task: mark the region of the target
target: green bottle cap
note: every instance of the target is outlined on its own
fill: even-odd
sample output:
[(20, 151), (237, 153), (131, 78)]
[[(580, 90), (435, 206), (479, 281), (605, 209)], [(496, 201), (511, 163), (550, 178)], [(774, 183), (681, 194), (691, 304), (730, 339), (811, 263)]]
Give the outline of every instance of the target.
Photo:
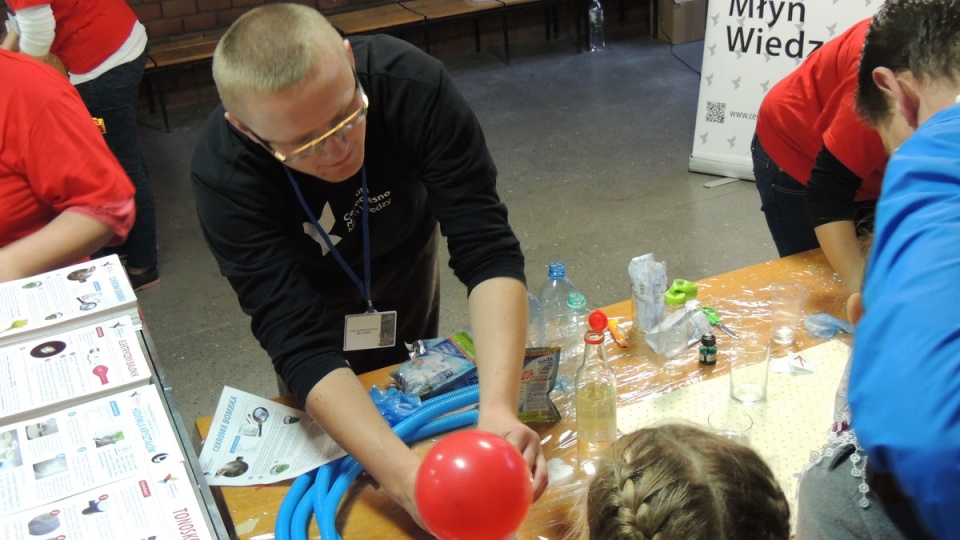
[(697, 288), (696, 283), (681, 279), (676, 279), (665, 293), (664, 298), (665, 303), (672, 306), (678, 306), (683, 304), (687, 301), (696, 298), (697, 294)]

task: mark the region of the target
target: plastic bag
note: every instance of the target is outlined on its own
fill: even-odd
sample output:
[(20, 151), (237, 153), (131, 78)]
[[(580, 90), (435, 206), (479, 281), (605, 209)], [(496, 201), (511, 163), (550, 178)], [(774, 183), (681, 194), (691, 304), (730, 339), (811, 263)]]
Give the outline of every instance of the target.
[(530, 348), (526, 350), (521, 378), (520, 403), (518, 418), (525, 423), (554, 422), (561, 419), (559, 411), (549, 396), (556, 382), (561, 350), (558, 346), (545, 348)]
[(854, 331), (854, 327), (849, 321), (838, 318), (825, 313), (820, 313), (808, 316), (804, 320), (804, 326), (811, 335), (823, 339), (829, 339), (833, 337), (840, 331), (853, 335)]
[(444, 339), (438, 338), (419, 342), (412, 347), (414, 357), (398, 366), (390, 375), (402, 392), (418, 396), (424, 400), (478, 382), (478, 374), (474, 363), (475, 353), (472, 338), (466, 331), (459, 331)]
[(420, 398), (414, 395), (404, 393), (395, 388), (390, 388), (385, 392), (381, 391), (378, 387), (373, 386), (370, 391), (370, 396), (372, 400), (381, 414), (390, 425), (394, 426), (421, 408), (422, 402)]

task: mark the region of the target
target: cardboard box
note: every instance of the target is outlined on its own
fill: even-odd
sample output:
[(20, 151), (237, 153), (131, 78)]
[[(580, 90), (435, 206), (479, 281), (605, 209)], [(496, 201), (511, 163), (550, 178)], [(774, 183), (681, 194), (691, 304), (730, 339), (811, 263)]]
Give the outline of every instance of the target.
[(707, 15), (707, 0), (658, 0), (657, 10), (658, 26), (656, 35), (658, 39), (674, 44), (690, 42), (704, 39)]

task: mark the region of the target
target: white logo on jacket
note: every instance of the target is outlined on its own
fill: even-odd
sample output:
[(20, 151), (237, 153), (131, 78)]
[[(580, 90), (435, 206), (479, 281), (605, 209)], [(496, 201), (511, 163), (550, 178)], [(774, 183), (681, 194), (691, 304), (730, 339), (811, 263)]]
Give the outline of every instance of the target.
[[(341, 240), (340, 236), (329, 234), (336, 223), (336, 219), (328, 201), (324, 207), (320, 217), (318, 221), (324, 232), (327, 233), (331, 244), (336, 245)], [(330, 248), (314, 225), (309, 222), (303, 222), (303, 232), (315, 240), (321, 246), (323, 257), (329, 253)]]

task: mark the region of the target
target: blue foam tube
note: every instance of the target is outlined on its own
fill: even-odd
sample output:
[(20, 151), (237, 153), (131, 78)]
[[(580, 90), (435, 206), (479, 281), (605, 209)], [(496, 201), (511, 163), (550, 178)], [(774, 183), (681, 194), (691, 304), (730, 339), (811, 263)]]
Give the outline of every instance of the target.
[(316, 474), (316, 470), (306, 473), (296, 478), (284, 499), (279, 507), (275, 527), (275, 534), (276, 540), (290, 540), (290, 526), (292, 522), (292, 516), (299, 501), (308, 490), (312, 484)]
[(472, 385), (438, 397), (424, 403), (423, 407), (399, 423), (393, 428), (399, 437), (404, 438), (407, 434), (411, 433), (425, 423), (424, 419), (431, 419), (465, 406), (477, 403), (479, 398), (479, 389), (477, 385)]
[[(284, 500), (278, 513), (275, 533), (277, 540), (306, 540), (310, 512), (315, 511), (322, 538), (326, 540), (340, 540), (335, 525), (336, 513), (342, 498), (351, 484), (364, 469), (352, 457), (348, 456), (299, 477), (294, 483)], [(398, 436), (408, 444), (441, 433), (476, 423), (478, 414), (476, 409), (455, 414), (434, 420), (433, 418), (478, 402), (479, 390), (477, 385), (472, 385), (426, 401), (420, 409), (393, 427)]]
[(323, 466), (318, 471), (317, 476), (310, 493), (313, 503), (313, 507), (314, 515), (321, 516), (322, 508), (322, 504), (332, 481), (339, 473), (339, 468), (345, 458), (340, 458)]
[(317, 519), (322, 540), (340, 540), (340, 536), (336, 529), (335, 523), (336, 513), (340, 502), (349, 487), (356, 478), (363, 470), (362, 466), (354, 460), (353, 463), (342, 471), (340, 475), (333, 483), (323, 502), (322, 509), (322, 514), (318, 515)]
[(426, 439), (448, 431), (471, 425), (476, 424), (478, 417), (478, 409), (472, 409), (440, 418), (425, 425), (412, 434), (409, 441), (405, 440), (408, 444), (414, 442)]
[[(409, 417), (397, 424), (393, 429), (408, 445), (413, 439), (412, 435), (425, 425), (426, 420), (478, 402), (479, 396), (478, 386), (472, 385), (430, 400), (424, 403), (423, 407)], [(341, 475), (326, 496), (323, 505), (323, 513), (317, 516), (321, 531), (321, 538), (339, 540), (339, 535), (336, 530), (335, 525), (336, 511), (342, 498), (350, 484), (357, 477), (347, 478)], [(452, 420), (445, 425), (440, 423), (437, 433), (455, 428)], [(462, 422), (466, 419), (476, 422), (474, 415), (460, 417), (456, 419)], [(461, 424), (457, 427), (470, 424)]]
[(306, 531), (309, 527), (310, 519), (313, 514), (313, 498), (309, 495), (317, 487), (315, 483), (300, 499), (291, 518), (290, 523), (291, 538), (294, 540), (301, 539), (305, 540), (307, 535)]
[[(317, 514), (322, 539), (341, 540), (335, 526), (336, 513), (342, 498), (351, 484), (362, 471), (362, 467), (354, 461), (348, 468), (346, 462), (353, 458), (345, 458), (346, 471), (340, 475), (328, 492), (322, 505), (322, 514)], [(474, 410), (466, 411), (435, 420), (423, 426), (403, 440), (409, 443), (454, 429), (475, 424), (477, 420), (478, 412), (475, 408)], [(459, 408), (464, 405), (459, 405), (453, 408)]]

